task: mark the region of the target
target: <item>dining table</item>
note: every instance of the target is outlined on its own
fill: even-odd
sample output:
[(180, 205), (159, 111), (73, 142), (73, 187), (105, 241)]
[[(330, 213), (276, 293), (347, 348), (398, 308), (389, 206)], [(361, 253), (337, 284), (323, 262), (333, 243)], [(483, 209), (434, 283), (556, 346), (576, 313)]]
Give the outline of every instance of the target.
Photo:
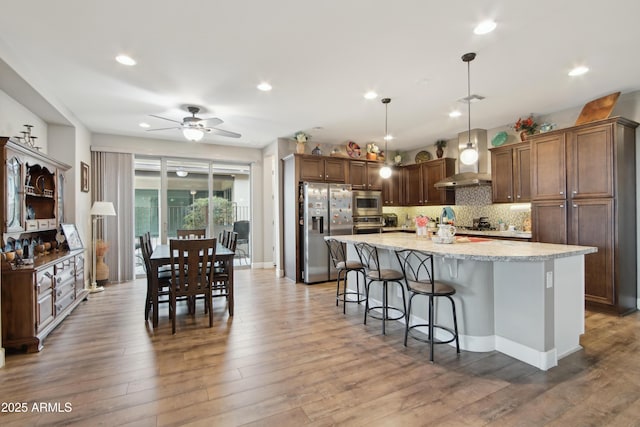
[[(159, 310), (157, 309), (159, 297), (158, 280), (158, 272), (160, 267), (171, 264), (170, 255), (170, 248), (169, 244), (161, 244), (155, 246), (150, 258), (151, 272), (151, 293), (153, 312), (153, 328), (157, 327), (159, 322)], [(223, 263), (229, 274), (229, 286), (227, 302), (229, 315), (233, 317), (234, 301), (234, 260), (235, 252), (226, 247), (220, 243), (216, 243), (215, 261)]]

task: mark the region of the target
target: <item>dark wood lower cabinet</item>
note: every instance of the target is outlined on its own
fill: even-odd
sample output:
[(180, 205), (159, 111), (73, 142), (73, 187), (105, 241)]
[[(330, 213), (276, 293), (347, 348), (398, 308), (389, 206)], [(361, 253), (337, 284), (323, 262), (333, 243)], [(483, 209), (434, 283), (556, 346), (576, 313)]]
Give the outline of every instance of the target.
[(84, 256), (80, 250), (72, 253), (55, 253), (38, 258), (33, 266), (27, 266), (16, 269), (7, 268), (2, 270), (2, 308), (2, 343), (4, 347), (33, 352), (40, 351), (43, 346), (43, 341), (49, 333), (63, 321), (80, 302), (86, 298), (88, 291), (84, 289)]

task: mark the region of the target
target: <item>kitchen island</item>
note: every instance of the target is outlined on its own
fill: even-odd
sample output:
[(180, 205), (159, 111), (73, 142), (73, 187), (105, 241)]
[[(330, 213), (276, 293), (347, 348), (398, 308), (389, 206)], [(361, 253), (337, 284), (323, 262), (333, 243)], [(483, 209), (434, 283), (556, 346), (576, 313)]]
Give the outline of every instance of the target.
[[(357, 258), (353, 243), (366, 242), (380, 248), (380, 263), (385, 267), (401, 269), (393, 251), (400, 249), (416, 249), (435, 255), (435, 279), (455, 286), (457, 292), (454, 298), (458, 307), (458, 320), (461, 350), (483, 352), (496, 350), (544, 370), (557, 365), (559, 359), (581, 348), (579, 338), (584, 332), (584, 255), (598, 251), (595, 247), (550, 244), (476, 238), (464, 239), (465, 243), (437, 244), (429, 239), (406, 233), (385, 233), (379, 234), (332, 236), (339, 240), (348, 243), (349, 258)], [(416, 304), (412, 314), (421, 322), (427, 317), (426, 304)], [(443, 310), (442, 317), (436, 305), (436, 322), (451, 327), (449, 310)], [(398, 294), (390, 298), (390, 305), (402, 306), (402, 300)], [(372, 294), (374, 300), (378, 295)]]

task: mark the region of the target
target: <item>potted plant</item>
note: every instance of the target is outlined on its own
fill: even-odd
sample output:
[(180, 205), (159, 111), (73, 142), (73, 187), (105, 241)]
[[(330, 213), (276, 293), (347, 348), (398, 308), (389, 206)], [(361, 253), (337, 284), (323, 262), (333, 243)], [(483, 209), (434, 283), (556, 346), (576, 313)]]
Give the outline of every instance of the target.
[(368, 143), (367, 146), (367, 159), (370, 160), (377, 160), (378, 155), (380, 151), (379, 147), (374, 143)]
[(307, 141), (311, 138), (311, 136), (301, 131), (298, 131), (294, 136), (294, 137), (296, 141), (296, 152), (300, 154), (303, 154), (305, 150), (305, 145)]
[(513, 127), (516, 132), (520, 132), (521, 141), (525, 141), (527, 136), (534, 134), (538, 126), (534, 119), (532, 115), (525, 119), (519, 118)]
[(444, 149), (447, 145), (447, 141), (443, 139), (440, 139), (436, 141), (434, 145), (436, 146), (436, 152), (437, 158), (442, 158), (442, 157), (444, 153)]

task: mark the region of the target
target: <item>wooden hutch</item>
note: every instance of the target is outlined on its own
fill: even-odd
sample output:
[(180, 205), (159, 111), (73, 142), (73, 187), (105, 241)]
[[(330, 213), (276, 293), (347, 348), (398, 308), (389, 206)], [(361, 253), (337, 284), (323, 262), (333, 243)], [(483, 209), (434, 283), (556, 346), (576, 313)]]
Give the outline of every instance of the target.
[(45, 338), (89, 293), (84, 288), (84, 249), (69, 251), (65, 245), (60, 245), (59, 225), (64, 222), (64, 174), (70, 167), (24, 144), (6, 137), (0, 137), (0, 153), (5, 170), (0, 175), (0, 222), (2, 229), (3, 245), (1, 293), (2, 341), (4, 347), (34, 352), (41, 350)]

